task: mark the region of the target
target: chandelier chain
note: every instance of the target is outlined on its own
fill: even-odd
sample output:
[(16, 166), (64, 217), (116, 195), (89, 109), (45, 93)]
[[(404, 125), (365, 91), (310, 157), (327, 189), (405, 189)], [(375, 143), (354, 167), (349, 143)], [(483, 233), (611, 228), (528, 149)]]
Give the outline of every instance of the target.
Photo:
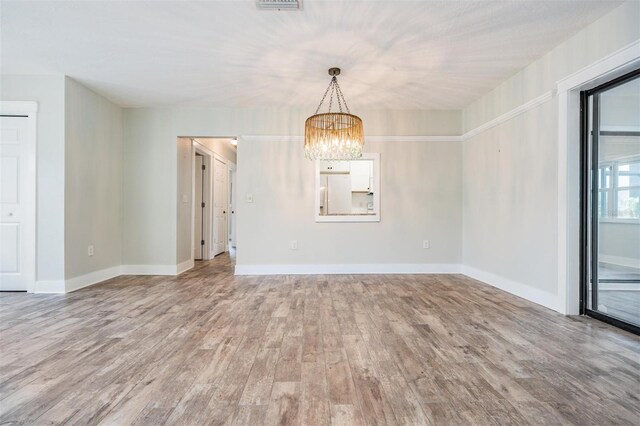
[[(350, 115), (350, 110), (347, 104), (346, 100), (336, 79), (337, 95), (339, 101), (340, 97), (342, 98), (342, 101), (344, 104), (346, 110)], [(342, 109), (341, 107), (341, 111), (342, 113)]]
[(331, 112), (333, 99), (335, 88), (332, 79), (332, 81), (330, 84), (331, 89), (329, 98), (329, 107), (328, 111), (329, 113)]
[(340, 113), (344, 112), (343, 111), (341, 98), (340, 100), (340, 90), (339, 85), (336, 78), (336, 80), (334, 84), (336, 88), (336, 97), (339, 107)]
[(347, 103), (345, 98), (342, 92), (336, 77), (333, 76), (321, 100), (316, 109), (315, 114), (318, 114), (321, 108), (325, 101), (328, 94), (329, 94), (329, 108), (328, 112), (331, 112), (333, 102), (334, 92), (338, 103), (339, 110), (342, 114), (343, 110), (343, 105), (346, 112), (350, 114), (350, 110)]
[(332, 82), (331, 81), (325, 92), (315, 112), (317, 115), (322, 105), (325, 100), (327, 93), (328, 95), (329, 90), (332, 86)]

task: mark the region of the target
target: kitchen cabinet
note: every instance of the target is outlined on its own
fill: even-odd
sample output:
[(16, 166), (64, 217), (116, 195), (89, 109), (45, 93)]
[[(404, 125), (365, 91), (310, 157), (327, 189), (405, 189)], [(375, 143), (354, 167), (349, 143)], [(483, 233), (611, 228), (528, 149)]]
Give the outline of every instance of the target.
[(330, 160), (320, 160), (320, 173), (349, 173), (352, 162), (348, 161)]
[(373, 162), (370, 160), (359, 160), (355, 161), (351, 161), (351, 192), (370, 192), (371, 188), (372, 170)]

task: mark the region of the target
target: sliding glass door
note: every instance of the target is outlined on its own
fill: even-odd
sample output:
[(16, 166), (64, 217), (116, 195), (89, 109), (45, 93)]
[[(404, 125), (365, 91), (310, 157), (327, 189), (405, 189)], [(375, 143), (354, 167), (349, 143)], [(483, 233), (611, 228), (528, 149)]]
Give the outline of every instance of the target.
[(582, 94), (583, 168), (583, 277), (582, 307), (584, 313), (637, 333), (640, 329), (640, 69)]

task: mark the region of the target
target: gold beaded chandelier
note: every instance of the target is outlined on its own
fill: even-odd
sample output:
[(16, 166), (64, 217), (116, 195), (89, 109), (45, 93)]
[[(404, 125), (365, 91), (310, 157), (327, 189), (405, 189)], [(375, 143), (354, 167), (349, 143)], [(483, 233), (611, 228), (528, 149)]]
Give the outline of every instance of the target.
[[(314, 115), (308, 118), (305, 123), (305, 155), (308, 159), (343, 160), (357, 159), (361, 157), (364, 143), (363, 128), (362, 120), (350, 112), (337, 80), (336, 76), (340, 74), (340, 68), (330, 68), (329, 73), (332, 77), (329, 85)], [(328, 113), (319, 113), (327, 95), (330, 94)], [(339, 112), (331, 112), (334, 94), (338, 104)], [(346, 111), (343, 113), (343, 106)]]

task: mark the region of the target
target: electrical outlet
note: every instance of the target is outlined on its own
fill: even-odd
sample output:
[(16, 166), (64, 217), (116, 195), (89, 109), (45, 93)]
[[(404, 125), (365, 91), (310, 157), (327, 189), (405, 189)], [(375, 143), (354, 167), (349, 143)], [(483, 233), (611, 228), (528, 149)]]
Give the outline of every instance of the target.
[(429, 240), (423, 240), (423, 241), (422, 245), (423, 249), (428, 249), (430, 248), (430, 244)]
[(298, 248), (298, 244), (297, 240), (291, 240), (289, 246), (290, 250), (297, 250)]
[(93, 245), (89, 245), (87, 250), (88, 256), (94, 256), (94, 247)]

